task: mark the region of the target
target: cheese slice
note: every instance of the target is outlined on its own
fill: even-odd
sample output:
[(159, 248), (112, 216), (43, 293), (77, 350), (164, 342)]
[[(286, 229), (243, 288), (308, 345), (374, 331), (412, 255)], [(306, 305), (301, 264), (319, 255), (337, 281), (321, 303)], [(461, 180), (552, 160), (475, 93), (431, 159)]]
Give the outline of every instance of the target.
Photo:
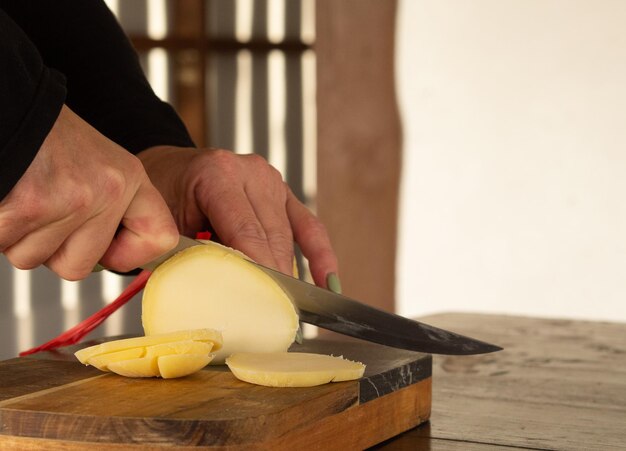
[(208, 356), (212, 348), (212, 343), (202, 342), (190, 340), (183, 341), (180, 341), (149, 346), (145, 348), (145, 356), (156, 358), (163, 356), (175, 354), (203, 354)]
[(154, 377), (159, 376), (159, 369), (157, 363), (157, 358), (149, 357), (138, 358), (114, 362), (108, 364), (108, 369), (113, 372), (119, 375), (133, 378), (142, 377)]
[(85, 363), (103, 371), (109, 371), (108, 366), (110, 363), (143, 357), (145, 352), (145, 347), (137, 347), (120, 351), (97, 355), (88, 359)]
[(223, 336), (223, 348), (214, 350), (216, 355), (212, 363), (223, 363), (225, 358), (236, 352), (285, 352), (293, 342), (299, 325), (296, 311), (289, 297), (271, 277), (253, 265), (240, 253), (212, 242), (208, 243), (183, 250), (156, 268), (145, 286), (142, 303), (142, 321), (145, 334), (149, 336), (185, 329), (208, 328), (220, 330)]
[(211, 362), (212, 356), (205, 354), (171, 354), (158, 357), (157, 362), (160, 375), (163, 379), (182, 377), (197, 372)]
[(321, 354), (280, 352), (278, 353), (240, 353), (232, 355), (226, 359), (226, 363), (235, 376), (243, 381), (255, 384), (273, 387), (309, 387), (327, 383), (358, 379), (363, 376), (365, 367), (362, 363), (346, 360), (341, 357), (335, 357)]
[(119, 375), (134, 378), (151, 377), (176, 378), (189, 375), (198, 371), (207, 365), (213, 357), (207, 354), (170, 354), (157, 357), (145, 357), (108, 363), (109, 370)]
[(215, 330), (205, 328), (194, 330), (183, 330), (169, 331), (165, 334), (157, 334), (149, 336), (130, 338), (106, 342), (79, 350), (74, 354), (82, 364), (87, 364), (90, 359), (98, 355), (116, 352), (128, 349), (156, 345), (164, 343), (189, 340), (208, 342), (212, 343), (212, 349), (220, 349), (222, 342), (222, 337), (220, 332)]

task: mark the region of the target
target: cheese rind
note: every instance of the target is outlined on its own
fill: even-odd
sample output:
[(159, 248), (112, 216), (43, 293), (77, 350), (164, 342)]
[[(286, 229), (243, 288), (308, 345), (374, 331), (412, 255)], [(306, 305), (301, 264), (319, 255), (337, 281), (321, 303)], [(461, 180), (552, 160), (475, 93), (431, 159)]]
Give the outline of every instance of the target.
[(136, 337), (106, 342), (79, 350), (74, 354), (82, 364), (88, 364), (88, 360), (95, 356), (103, 354), (111, 353), (133, 348), (150, 346), (165, 343), (188, 340), (208, 342), (211, 342), (214, 350), (219, 349), (222, 344), (222, 336), (219, 331), (205, 328), (202, 329), (169, 331), (166, 333), (140, 337)]
[(245, 259), (242, 254), (215, 243), (209, 243), (185, 249), (162, 264), (153, 272), (144, 290), (142, 305), (142, 322), (146, 336), (178, 330), (206, 327), (221, 330), (223, 337), (223, 348), (218, 350), (212, 363), (221, 364), (225, 358), (236, 352), (285, 352), (294, 340), (299, 325), (296, 311), (289, 297), (271, 277)]
[(279, 353), (242, 353), (234, 354), (227, 358), (226, 363), (235, 376), (243, 381), (255, 384), (273, 387), (309, 387), (327, 383), (358, 379), (362, 377), (365, 369), (365, 365), (338, 357), (317, 354), (292, 352), (294, 353), (281, 352)]

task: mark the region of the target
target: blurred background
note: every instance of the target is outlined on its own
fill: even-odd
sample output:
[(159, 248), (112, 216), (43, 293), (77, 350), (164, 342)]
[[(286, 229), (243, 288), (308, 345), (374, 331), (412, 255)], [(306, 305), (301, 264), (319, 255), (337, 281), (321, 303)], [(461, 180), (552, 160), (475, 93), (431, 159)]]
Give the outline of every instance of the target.
[[(626, 252), (624, 191), (626, 95), (626, 34), (623, 30), (626, 4), (618, 0), (506, 0), (398, 0), (107, 0), (108, 5), (130, 37), (156, 93), (177, 108), (197, 144), (262, 154), (283, 173), (291, 188), (324, 220), (339, 255), (344, 294), (409, 317), (451, 310), (626, 321)], [(0, 359), (52, 338), (113, 300), (131, 279), (102, 271), (79, 283), (62, 281), (46, 269), (16, 271), (0, 258)], [(89, 336), (141, 333), (139, 295)]]
[(400, 1), (398, 20), (398, 98), (402, 107), (405, 140), (401, 230), (399, 251), (398, 308), (403, 314), (416, 315), (436, 311), (461, 310), (626, 321), (626, 115), (626, 3), (619, 0), (530, 0)]

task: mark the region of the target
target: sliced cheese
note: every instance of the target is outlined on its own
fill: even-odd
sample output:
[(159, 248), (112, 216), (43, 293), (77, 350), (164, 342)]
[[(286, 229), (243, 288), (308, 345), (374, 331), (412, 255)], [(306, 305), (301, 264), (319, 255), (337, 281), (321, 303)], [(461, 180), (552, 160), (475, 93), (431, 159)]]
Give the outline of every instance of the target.
[(298, 316), (290, 299), (276, 282), (268, 275), (250, 263), (239, 253), (218, 244), (210, 242), (184, 250), (157, 267), (148, 281), (144, 291), (142, 303), (142, 322), (146, 336), (185, 329), (210, 328), (221, 330), (223, 337), (223, 348), (218, 351), (212, 363), (223, 363), (225, 358), (236, 352), (285, 352), (294, 340), (298, 327)]
[(189, 340), (175, 342), (158, 344), (158, 345), (149, 346), (145, 348), (145, 356), (155, 358), (175, 354), (203, 354), (208, 356), (212, 348), (212, 343)]
[(143, 357), (145, 352), (145, 347), (137, 347), (120, 351), (97, 355), (88, 359), (85, 363), (94, 367), (102, 371), (109, 371), (108, 366), (110, 363)]
[(295, 353), (280, 352), (278, 353), (240, 353), (232, 355), (226, 359), (226, 363), (235, 376), (243, 381), (255, 384), (273, 387), (309, 387), (327, 383), (358, 379), (363, 376), (365, 367), (362, 363), (346, 360), (341, 357), (335, 357), (326, 355), (306, 353)]
[(170, 333), (156, 334), (148, 336), (124, 339), (106, 342), (79, 350), (74, 354), (81, 363), (88, 364), (88, 360), (98, 355), (116, 352), (128, 349), (156, 345), (164, 343), (189, 340), (208, 342), (212, 343), (213, 349), (220, 349), (222, 342), (222, 337), (220, 331), (204, 328), (203, 329), (189, 330), (183, 329), (167, 331)]
[(132, 359), (109, 363), (107, 368), (111, 371), (119, 375), (135, 378), (140, 377), (154, 377), (159, 376), (159, 369), (157, 363), (157, 358), (149, 357), (144, 357), (140, 358)]
[(206, 354), (173, 354), (159, 357), (157, 360), (160, 376), (164, 378), (174, 378), (186, 376), (196, 372), (205, 367), (211, 361), (212, 357)]

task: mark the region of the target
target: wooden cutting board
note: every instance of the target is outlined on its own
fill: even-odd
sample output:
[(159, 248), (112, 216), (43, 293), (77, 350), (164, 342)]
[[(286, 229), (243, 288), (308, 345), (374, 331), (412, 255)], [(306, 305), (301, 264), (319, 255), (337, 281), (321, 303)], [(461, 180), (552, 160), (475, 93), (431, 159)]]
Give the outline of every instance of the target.
[(197, 449), (201, 447), (212, 449), (363, 449), (390, 438), (427, 420), (431, 410), (431, 356), (358, 341), (309, 340), (302, 345), (294, 345), (294, 351), (332, 354), (363, 362), (368, 366), (362, 380), (327, 384), (308, 388), (270, 388), (238, 381), (225, 366), (209, 367), (188, 377), (177, 379), (132, 379), (102, 372), (79, 364), (71, 354), (77, 347), (57, 353), (48, 353), (0, 362), (0, 449), (50, 450), (105, 449)]

